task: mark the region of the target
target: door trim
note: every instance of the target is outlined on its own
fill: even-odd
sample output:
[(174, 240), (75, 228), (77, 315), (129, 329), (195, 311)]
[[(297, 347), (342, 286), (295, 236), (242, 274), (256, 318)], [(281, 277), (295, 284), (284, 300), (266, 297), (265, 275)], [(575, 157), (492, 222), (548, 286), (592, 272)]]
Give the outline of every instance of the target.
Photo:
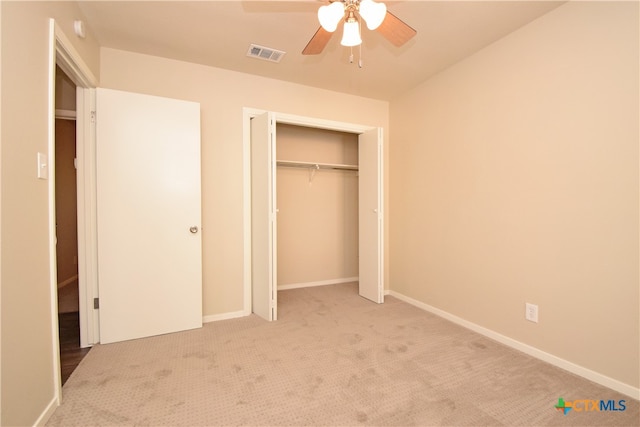
[(78, 258), (80, 325), (80, 347), (88, 347), (99, 342), (99, 311), (94, 309), (93, 299), (98, 297), (97, 242), (97, 208), (95, 118), (96, 88), (82, 88), (78, 87), (76, 97), (77, 116), (76, 127), (76, 137), (77, 141), (76, 150), (77, 165), (78, 241)]
[[(48, 82), (48, 141), (47, 146), (49, 165), (48, 188), (48, 221), (50, 298), (52, 346), (53, 383), (55, 404), (59, 405), (61, 398), (60, 353), (58, 323), (55, 212), (55, 77), (57, 64), (77, 86), (77, 99), (81, 98), (80, 93), (85, 94), (97, 85), (97, 80), (89, 68), (54, 19), (49, 19), (49, 59)], [(77, 117), (77, 149), (83, 149), (95, 141), (86, 117), (90, 114), (89, 105), (80, 102), (76, 105)], [(80, 194), (85, 191), (85, 181), (91, 170), (78, 155), (79, 161), (77, 177), (78, 189), (78, 221), (85, 220), (89, 201)], [(87, 265), (95, 270), (95, 265), (91, 266), (92, 260), (84, 255), (92, 250), (87, 244), (87, 231), (78, 225), (78, 267), (86, 269)], [(79, 290), (82, 297), (83, 286), (87, 288), (88, 277), (79, 275)], [(81, 297), (80, 302), (81, 325), (83, 322), (82, 313), (89, 311), (85, 301)], [(85, 323), (85, 330), (91, 329), (93, 325)], [(91, 322), (92, 317), (86, 315), (84, 320)], [(89, 185), (88, 193), (95, 193)], [(87, 343), (85, 338), (85, 345), (89, 345), (96, 341)]]
[[(243, 224), (244, 230), (243, 253), (243, 277), (244, 302), (243, 310), (246, 316), (250, 315), (252, 311), (251, 279), (252, 275), (251, 260), (251, 164), (251, 118), (252, 118), (270, 111), (248, 107), (243, 107), (243, 144), (242, 148), (243, 164)], [(274, 119), (278, 123), (359, 134), (375, 129), (380, 127), (356, 124), (276, 112), (272, 112)], [(382, 255), (380, 265), (382, 269), (384, 265), (384, 239), (381, 244)], [(384, 275), (381, 273), (382, 287), (382, 293), (384, 290)], [(381, 238), (384, 238), (384, 224), (381, 233)], [(379, 191), (383, 191), (383, 182)], [(380, 205), (384, 206), (383, 198)]]

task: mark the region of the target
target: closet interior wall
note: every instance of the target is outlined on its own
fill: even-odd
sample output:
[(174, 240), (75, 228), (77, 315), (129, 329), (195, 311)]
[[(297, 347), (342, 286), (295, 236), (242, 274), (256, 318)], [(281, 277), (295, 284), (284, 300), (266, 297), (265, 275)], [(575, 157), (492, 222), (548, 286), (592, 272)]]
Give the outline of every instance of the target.
[[(317, 169), (313, 166), (305, 167), (277, 166), (276, 184), (278, 217), (277, 238), (277, 283), (279, 289), (358, 281), (358, 171), (347, 170)], [(325, 164), (358, 165), (358, 135), (354, 134), (285, 124), (277, 124), (276, 160), (282, 161), (304, 162)]]

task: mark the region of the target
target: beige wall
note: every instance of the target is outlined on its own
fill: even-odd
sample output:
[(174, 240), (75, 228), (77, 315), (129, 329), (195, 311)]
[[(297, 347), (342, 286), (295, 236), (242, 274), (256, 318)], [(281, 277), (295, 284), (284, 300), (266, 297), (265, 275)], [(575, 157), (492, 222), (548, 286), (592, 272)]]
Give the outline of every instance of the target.
[(56, 109), (75, 111), (76, 109), (76, 86), (70, 78), (58, 67), (56, 67), (56, 80), (55, 103)]
[[(278, 223), (277, 233), (278, 285), (302, 284), (358, 277), (358, 178), (356, 172), (322, 169), (312, 173), (308, 168), (277, 167), (277, 195)], [(358, 136), (354, 134), (278, 124), (277, 128), (276, 159), (281, 160), (358, 165)]]
[(97, 44), (89, 32), (87, 39), (81, 40), (73, 36), (73, 20), (82, 17), (76, 5), (70, 2), (14, 2), (2, 1), (1, 27), (2, 39), (1, 113), (2, 117), (1, 213), (1, 274), (2, 297), (1, 316), (1, 371), (2, 425), (32, 425), (55, 398), (53, 360), (51, 287), (49, 277), (49, 263), (47, 181), (36, 179), (36, 152), (48, 151), (49, 18), (54, 17), (95, 75), (99, 72), (99, 52)]
[[(1, 314), (2, 310), (2, 300), (1, 296), (2, 292), (2, 243), (1, 245), (2, 239), (2, 204), (1, 189), (0, 191), (0, 424), (2, 424), (3, 415), (2, 406), (2, 391), (3, 387), (2, 376), (2, 366), (1, 362), (2, 356), (2, 318)], [(2, 113), (1, 115), (2, 107), (2, 40), (3, 40), (1, 28), (2, 22), (2, 5), (0, 2), (0, 190), (2, 187), (2, 143), (1, 145), (2, 137)]]
[[(570, 2), (461, 62), (391, 102), (392, 141), (391, 150), (390, 282), (392, 290), (631, 386), (639, 387), (639, 208), (638, 3)], [(524, 302), (539, 304), (539, 324), (524, 320)]]
[[(55, 119), (55, 170), (56, 214), (56, 233), (57, 241), (56, 245), (57, 277), (58, 287), (64, 286), (77, 279), (78, 273), (77, 257), (78, 253), (76, 172), (74, 161), (76, 150), (76, 120)], [(76, 282), (71, 286), (77, 286)]]
[(243, 135), (243, 106), (310, 117), (388, 128), (388, 103), (289, 83), (216, 68), (111, 49), (102, 48), (101, 53), (101, 87), (200, 102), (201, 106), (202, 140), (203, 244), (203, 312), (204, 316), (243, 310), (243, 185), (242, 155)]

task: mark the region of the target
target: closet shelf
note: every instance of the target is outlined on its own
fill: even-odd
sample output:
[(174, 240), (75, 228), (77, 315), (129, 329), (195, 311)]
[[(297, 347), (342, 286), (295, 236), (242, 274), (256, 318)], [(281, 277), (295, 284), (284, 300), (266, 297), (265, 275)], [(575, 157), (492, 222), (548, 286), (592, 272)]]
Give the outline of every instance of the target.
[(310, 169), (330, 169), (337, 170), (358, 171), (358, 165), (338, 164), (325, 163), (309, 162), (293, 161), (285, 160), (276, 160), (277, 166), (292, 167)]

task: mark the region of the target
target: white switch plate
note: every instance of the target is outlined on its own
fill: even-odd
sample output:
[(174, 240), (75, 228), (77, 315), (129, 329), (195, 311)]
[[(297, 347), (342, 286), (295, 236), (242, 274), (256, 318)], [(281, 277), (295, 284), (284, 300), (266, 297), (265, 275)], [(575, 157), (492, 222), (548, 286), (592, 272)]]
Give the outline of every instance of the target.
[(37, 155), (37, 178), (40, 179), (44, 179), (44, 180), (48, 179), (48, 157), (46, 154), (38, 152)]
[(534, 304), (529, 303), (525, 303), (525, 319), (533, 322), (538, 323), (538, 306)]

